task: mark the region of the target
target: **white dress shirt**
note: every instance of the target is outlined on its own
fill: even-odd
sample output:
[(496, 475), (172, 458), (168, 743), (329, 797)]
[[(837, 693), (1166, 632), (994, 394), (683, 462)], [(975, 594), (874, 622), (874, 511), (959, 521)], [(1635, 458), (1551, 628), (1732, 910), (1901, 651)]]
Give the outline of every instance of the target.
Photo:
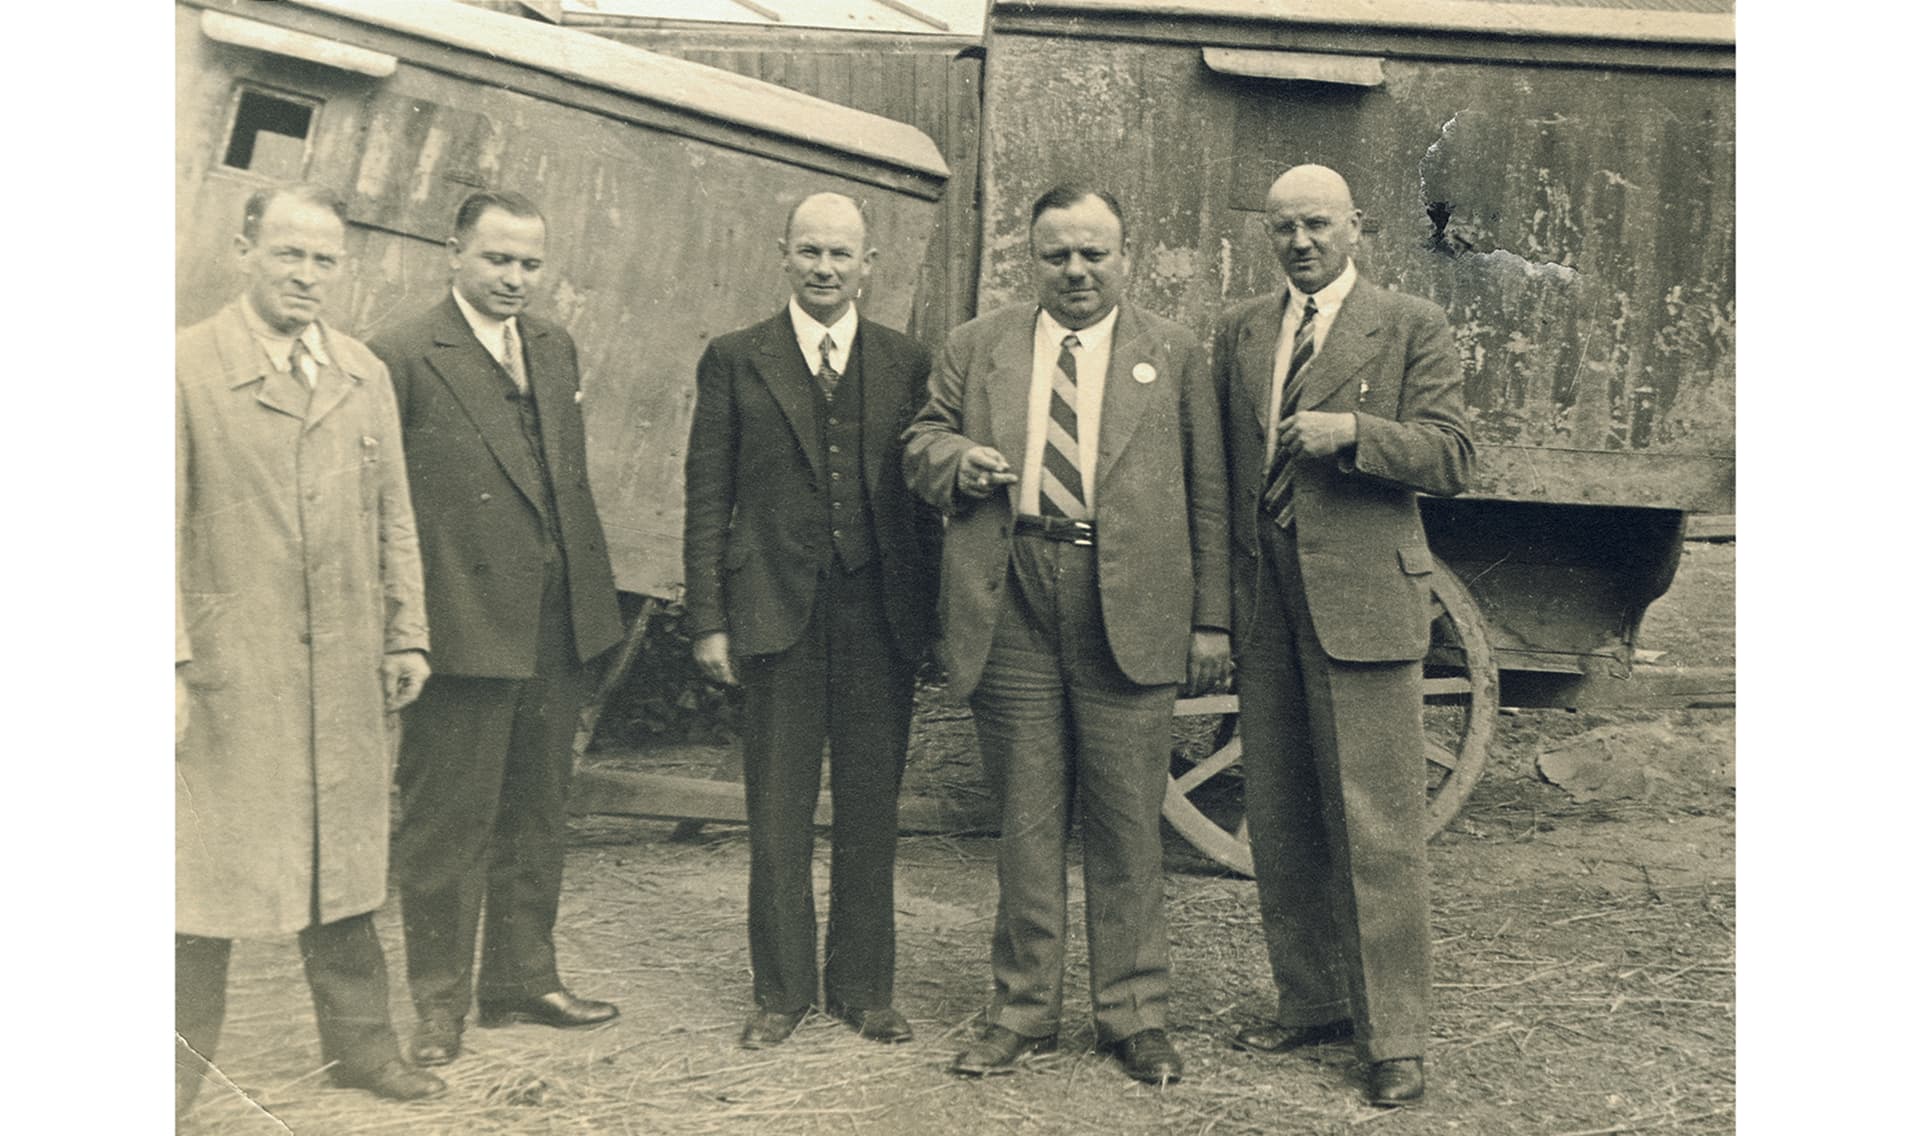
[(836, 374), (844, 375), (858, 325), (857, 307), (850, 303), (845, 313), (831, 326), (825, 325), (806, 312), (795, 299), (790, 297), (788, 310), (798, 344), (806, 361), (809, 374), (818, 375), (820, 368), (820, 346), (823, 335), (831, 334), (834, 346), (829, 359)]
[[(1315, 302), (1316, 310), (1313, 334), (1315, 359), (1324, 346), (1328, 332), (1340, 308), (1357, 281), (1357, 271), (1350, 257), (1341, 274), (1316, 293), (1303, 293), (1289, 280), (1287, 301), (1278, 338), (1268, 411), (1265, 455), (1267, 466), (1271, 467), (1276, 452), (1279, 427), (1279, 412), (1284, 396), (1283, 388), (1304, 306), (1310, 295)], [(1312, 369), (1313, 363), (1311, 359), (1301, 374)]]
[[(254, 310), (251, 300), (244, 299), (240, 305), (243, 320), (277, 372), (286, 373), (292, 369), (292, 348), (296, 338), (303, 344), (313, 364), (317, 367), (330, 366), (330, 360), (325, 350), (323, 333), (317, 320), (307, 325), (298, 337), (281, 335), (270, 327)], [(304, 371), (298, 377), (311, 389), (316, 384), (317, 370)]]
[(524, 338), (518, 329), (516, 316), (504, 321), (493, 317), (472, 306), (456, 289), (452, 289), (452, 294), (457, 306), (482, 345), (510, 376), (527, 374), (523, 357), (518, 368), (508, 363), (506, 348), (506, 330), (509, 323), (513, 323), (515, 341), (524, 345)]
[(1071, 333), (1080, 340), (1074, 353), (1076, 364), (1076, 410), (1079, 465), (1088, 519), (1096, 515), (1096, 474), (1102, 406), (1118, 309), (1117, 305), (1097, 323), (1075, 331), (1065, 328), (1042, 308), (1035, 323), (1031, 376), (1027, 409), (1026, 446), (1018, 487), (1018, 509), (1021, 514), (1039, 515), (1041, 474), (1052, 398), (1052, 376), (1064, 338)]

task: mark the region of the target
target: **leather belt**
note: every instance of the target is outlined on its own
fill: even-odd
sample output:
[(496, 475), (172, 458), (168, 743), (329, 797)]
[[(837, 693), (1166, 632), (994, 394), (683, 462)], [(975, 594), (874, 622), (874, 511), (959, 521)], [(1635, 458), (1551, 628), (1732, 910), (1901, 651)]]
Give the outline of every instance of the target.
[(1087, 547), (1095, 546), (1095, 528), (1092, 522), (1035, 515), (1019, 515), (1016, 519), (1014, 533), (1020, 536), (1038, 536), (1044, 539)]

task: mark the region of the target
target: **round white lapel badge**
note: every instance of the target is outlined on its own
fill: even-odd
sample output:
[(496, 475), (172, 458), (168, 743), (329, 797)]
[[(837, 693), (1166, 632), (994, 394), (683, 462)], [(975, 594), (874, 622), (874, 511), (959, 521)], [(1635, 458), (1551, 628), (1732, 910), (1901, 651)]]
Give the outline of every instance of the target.
[(1157, 379), (1157, 372), (1151, 364), (1143, 362), (1136, 365), (1131, 372), (1133, 379), (1137, 382), (1143, 384), (1151, 383)]

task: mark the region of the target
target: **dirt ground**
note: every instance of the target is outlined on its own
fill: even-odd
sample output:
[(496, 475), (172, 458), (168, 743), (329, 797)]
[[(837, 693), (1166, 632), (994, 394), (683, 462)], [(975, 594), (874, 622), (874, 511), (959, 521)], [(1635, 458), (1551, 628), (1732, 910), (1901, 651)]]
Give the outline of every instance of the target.
[[(239, 944), (220, 1064), (237, 1091), (205, 1091), (195, 1122), (205, 1136), (552, 1133), (1365, 1133), (1578, 1136), (1732, 1131), (1734, 1093), (1734, 711), (1725, 710), (1504, 713), (1485, 777), (1459, 817), (1431, 846), (1435, 983), (1428, 1097), (1418, 1108), (1384, 1112), (1364, 1105), (1352, 1052), (1340, 1046), (1278, 1058), (1237, 1053), (1224, 1040), (1236, 1025), (1269, 1012), (1273, 1000), (1252, 882), (1217, 871), (1169, 830), (1167, 892), (1175, 955), (1171, 1034), (1187, 1060), (1187, 1080), (1163, 1090), (1135, 1084), (1092, 1048), (1082, 937), (1075, 926), (1062, 1050), (1009, 1077), (964, 1082), (944, 1070), (989, 996), (987, 952), (995, 895), (990, 839), (909, 835), (899, 849), (897, 1004), (916, 1026), (913, 1044), (881, 1048), (818, 1016), (776, 1051), (743, 1052), (734, 1039), (751, 1006), (745, 926), (747, 844), (743, 827), (716, 824), (677, 838), (674, 823), (600, 817), (577, 820), (558, 935), (563, 974), (580, 993), (619, 1001), (624, 1016), (595, 1032), (471, 1029), (443, 1100), (403, 1106), (327, 1088), (292, 942)], [(1640, 644), (1665, 664), (1732, 665), (1734, 545), (1689, 544), (1675, 587), (1650, 613)], [(965, 715), (928, 700), (917, 720), (910, 783), (956, 794), (979, 791)], [(1542, 754), (1603, 753), (1619, 774), (1575, 793), (1542, 779), (1535, 764)], [(397, 914), (390, 905), (378, 917), (395, 977), (395, 1020), (408, 1028)], [(824, 897), (825, 848), (814, 867)]]

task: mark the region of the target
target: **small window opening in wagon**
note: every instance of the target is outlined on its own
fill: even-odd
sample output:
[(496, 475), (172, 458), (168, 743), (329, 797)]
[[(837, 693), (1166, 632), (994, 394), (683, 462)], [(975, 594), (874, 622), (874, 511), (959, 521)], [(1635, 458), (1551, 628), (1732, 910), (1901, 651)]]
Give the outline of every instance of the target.
[(223, 164), (271, 179), (285, 181), (298, 180), (304, 175), (308, 140), (318, 107), (317, 102), (296, 99), (275, 93), (243, 87), (240, 92)]

